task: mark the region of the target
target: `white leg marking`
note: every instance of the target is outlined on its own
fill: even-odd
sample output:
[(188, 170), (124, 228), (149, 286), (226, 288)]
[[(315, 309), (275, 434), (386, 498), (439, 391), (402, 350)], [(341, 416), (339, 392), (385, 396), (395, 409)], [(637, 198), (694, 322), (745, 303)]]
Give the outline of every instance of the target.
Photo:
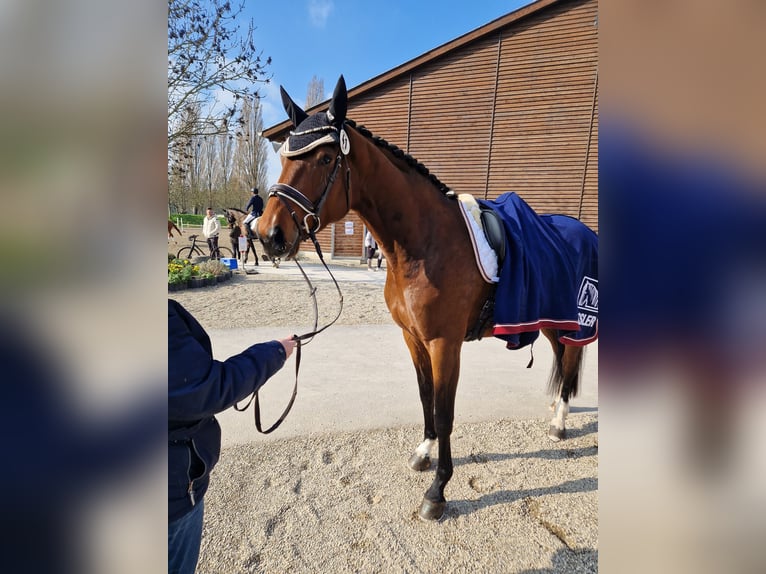
[(433, 439), (426, 439), (415, 449), (415, 453), (422, 458), (430, 457), (431, 451), (437, 440)]
[(558, 403), (556, 408), (554, 417), (551, 422), (551, 426), (553, 426), (558, 429), (565, 429), (565, 421), (567, 416), (569, 412), (569, 404), (561, 399), (559, 399)]

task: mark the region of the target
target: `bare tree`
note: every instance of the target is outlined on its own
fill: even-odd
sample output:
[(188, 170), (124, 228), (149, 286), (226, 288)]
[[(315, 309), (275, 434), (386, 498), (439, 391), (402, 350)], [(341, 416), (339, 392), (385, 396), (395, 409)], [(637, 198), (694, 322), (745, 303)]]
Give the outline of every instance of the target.
[[(241, 34), (237, 19), (243, 13), (244, 0), (236, 8), (227, 0), (168, 0), (168, 145), (171, 150), (178, 139), (191, 136), (216, 134), (228, 131), (229, 123), (235, 112), (239, 99), (254, 94), (253, 86), (260, 82), (269, 82), (265, 68), (272, 62), (270, 57), (262, 61), (262, 56), (253, 43), (253, 21), (249, 21), (246, 33)], [(206, 113), (198, 117), (196, 124), (183, 120), (183, 114), (190, 104), (201, 104)], [(226, 94), (234, 96), (234, 103), (225, 105), (222, 111), (215, 110), (219, 97)]]
[(243, 102), (257, 95), (257, 83), (270, 81), (266, 69), (272, 58), (263, 59), (253, 42), (253, 21), (249, 21), (243, 31), (239, 24), (244, 8), (244, 0), (233, 6), (229, 0), (168, 0), (168, 170), (169, 210), (201, 212), (208, 203), (218, 208), (229, 201), (228, 193), (233, 187), (235, 156), (232, 120)]
[[(183, 135), (177, 139), (174, 146), (169, 149), (168, 169), (169, 183), (169, 207), (184, 213), (195, 207), (201, 174), (201, 164), (199, 154), (198, 136), (189, 135), (193, 130), (183, 130)], [(189, 125), (194, 125), (198, 122), (200, 114), (200, 105), (192, 101), (183, 111), (179, 120), (182, 126)]]
[(234, 168), (234, 154), (236, 150), (234, 145), (235, 139), (231, 133), (220, 134), (217, 138), (217, 143), (219, 163), (219, 172), (216, 179), (218, 186), (218, 192), (219, 196), (218, 207), (236, 206), (238, 205), (236, 190), (233, 184), (233, 179), (235, 175)]
[(202, 165), (203, 184), (202, 186), (205, 192), (205, 201), (206, 207), (214, 207), (213, 192), (217, 169), (216, 137), (209, 135), (205, 135), (200, 138), (200, 157)]
[(306, 109), (318, 104), (325, 100), (323, 80), (319, 79), (315, 76), (313, 76), (308, 86), (305, 108)]
[(268, 187), (267, 169), (268, 155), (268, 144), (266, 139), (262, 137), (263, 123), (260, 103), (257, 98), (248, 98), (243, 100), (241, 115), (239, 119), (240, 129), (236, 132), (237, 138), (236, 166), (239, 183), (243, 189), (243, 206), (249, 196), (249, 190), (256, 186), (263, 191)]

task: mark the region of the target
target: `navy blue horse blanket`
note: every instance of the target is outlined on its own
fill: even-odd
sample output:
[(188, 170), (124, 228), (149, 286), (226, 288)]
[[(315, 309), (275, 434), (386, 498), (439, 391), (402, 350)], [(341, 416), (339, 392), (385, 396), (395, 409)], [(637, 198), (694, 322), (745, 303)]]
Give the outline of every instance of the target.
[(518, 349), (532, 343), (539, 335), (539, 328), (557, 329), (559, 341), (567, 345), (585, 345), (596, 340), (598, 335), (598, 238), (595, 232), (575, 218), (557, 214), (538, 214), (515, 193), (505, 193), (493, 201), (477, 200), (484, 207), (489, 207), (503, 219), (507, 240), (506, 254), (499, 273), (499, 281), (495, 295), (494, 336), (507, 341), (507, 348)]

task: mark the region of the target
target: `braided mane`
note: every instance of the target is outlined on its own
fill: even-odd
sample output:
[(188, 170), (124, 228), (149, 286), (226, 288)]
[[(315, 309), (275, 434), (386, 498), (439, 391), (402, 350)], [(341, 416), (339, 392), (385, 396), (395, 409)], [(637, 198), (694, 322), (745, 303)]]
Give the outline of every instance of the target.
[(389, 151), (395, 158), (403, 160), (411, 167), (431, 181), (437, 187), (441, 193), (446, 194), (450, 191), (449, 187), (440, 181), (435, 175), (431, 173), (427, 167), (395, 145), (388, 142), (384, 139), (373, 134), (369, 129), (362, 125), (357, 125), (356, 122), (350, 119), (346, 119), (346, 123), (357, 130), (361, 134), (372, 141), (376, 145)]

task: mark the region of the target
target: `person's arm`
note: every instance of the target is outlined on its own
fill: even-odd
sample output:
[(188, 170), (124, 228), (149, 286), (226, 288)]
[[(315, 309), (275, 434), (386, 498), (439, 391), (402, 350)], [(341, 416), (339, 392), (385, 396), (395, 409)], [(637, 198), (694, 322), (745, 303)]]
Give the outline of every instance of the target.
[(255, 344), (224, 361), (217, 361), (193, 334), (186, 320), (172, 310), (169, 314), (168, 336), (169, 340), (168, 363), (168, 419), (173, 420), (196, 420), (219, 413), (242, 400), (259, 388), (284, 365), (288, 355), (284, 342), (274, 341)]

